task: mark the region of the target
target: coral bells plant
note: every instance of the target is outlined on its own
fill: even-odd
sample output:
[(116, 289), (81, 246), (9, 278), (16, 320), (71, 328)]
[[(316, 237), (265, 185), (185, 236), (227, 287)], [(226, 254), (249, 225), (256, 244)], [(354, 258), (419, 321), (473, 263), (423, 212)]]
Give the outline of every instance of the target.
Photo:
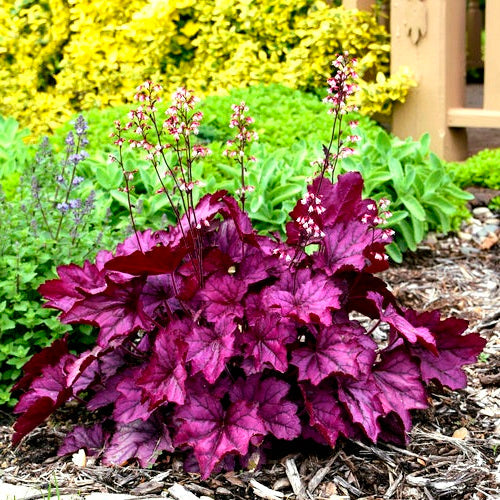
[[(95, 347), (79, 355), (68, 352), (68, 338), (58, 340), (28, 361), (15, 390), (23, 391), (15, 411), (20, 414), (15, 426), (14, 444), (70, 399), (94, 412), (95, 423), (88, 427), (76, 426), (66, 437), (58, 453), (67, 454), (83, 449), (109, 466), (136, 461), (145, 468), (167, 452), (184, 456), (187, 470), (200, 472), (203, 479), (218, 470), (244, 466), (266, 458), (266, 452), (275, 441), (311, 439), (333, 448), (340, 437), (356, 440), (406, 442), (411, 425), (411, 410), (427, 407), (426, 383), (434, 381), (455, 390), (467, 384), (462, 366), (475, 361), (485, 342), (477, 333), (464, 334), (468, 322), (456, 318), (442, 319), (438, 311), (419, 313), (399, 306), (383, 280), (374, 275), (389, 266), (384, 247), (391, 241), (391, 231), (377, 227), (387, 214), (387, 201), (362, 199), (363, 178), (353, 171), (330, 180), (343, 145), (339, 143), (335, 154), (327, 145), (319, 173), (293, 209), (285, 238), (256, 234), (244, 209), (224, 190), (206, 195), (194, 206), (192, 194), (197, 182), (191, 176), (191, 163), (208, 152), (193, 142), (201, 116), (189, 91), (179, 89), (163, 123), (157, 120), (156, 106), (161, 88), (148, 83), (137, 92), (140, 105), (124, 126), (117, 123), (116, 144), (144, 148), (179, 216), (176, 226), (136, 233), (111, 251), (101, 251), (93, 262), (58, 267), (59, 279), (48, 281), (39, 288), (49, 307), (60, 309), (63, 323), (87, 323), (100, 328)], [(242, 171), (241, 206), (245, 198), (246, 143), (253, 138), (245, 104), (234, 107), (233, 123), (238, 135), (228, 147), (228, 156), (239, 162)], [(349, 89), (342, 84), (331, 93), (336, 126), (340, 123)], [(343, 55), (340, 70), (350, 62)], [(132, 183), (134, 172), (123, 172)]]

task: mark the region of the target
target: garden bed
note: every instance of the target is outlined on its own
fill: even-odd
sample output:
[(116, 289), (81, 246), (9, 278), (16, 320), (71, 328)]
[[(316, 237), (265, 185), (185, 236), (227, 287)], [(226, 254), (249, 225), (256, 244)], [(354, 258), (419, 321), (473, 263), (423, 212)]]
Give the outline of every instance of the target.
[[(82, 418), (70, 406), (59, 412), (58, 417), (32, 432), (15, 451), (9, 447), (13, 415), (1, 412), (0, 441), (0, 481), (47, 490), (49, 485), (57, 484), (61, 495), (70, 494), (80, 498), (95, 492), (121, 494), (135, 495), (142, 498), (180, 498), (247, 499), (251, 498), (346, 499), (402, 498), (407, 499), (495, 499), (500, 477), (500, 369), (500, 310), (498, 301), (500, 262), (497, 244), (488, 250), (481, 250), (454, 237), (440, 240), (429, 239), (415, 254), (408, 256), (403, 265), (395, 266), (382, 274), (401, 304), (421, 310), (441, 309), (444, 314), (470, 319), (470, 330), (479, 331), (488, 343), (478, 363), (466, 368), (470, 385), (464, 390), (455, 392), (432, 386), (430, 406), (427, 410), (414, 412), (414, 426), (407, 449), (382, 444), (378, 446), (342, 441), (333, 452), (314, 447), (309, 450), (293, 448), (293, 443), (286, 449), (275, 450), (274, 459), (257, 470), (216, 475), (207, 481), (200, 481), (197, 475), (184, 473), (180, 461), (173, 456), (160, 460), (154, 469), (140, 469), (136, 467), (110, 468), (92, 464), (91, 460), (83, 467), (74, 464), (70, 458), (56, 458), (56, 452), (67, 425)], [(48, 498), (38, 494), (25, 498)]]

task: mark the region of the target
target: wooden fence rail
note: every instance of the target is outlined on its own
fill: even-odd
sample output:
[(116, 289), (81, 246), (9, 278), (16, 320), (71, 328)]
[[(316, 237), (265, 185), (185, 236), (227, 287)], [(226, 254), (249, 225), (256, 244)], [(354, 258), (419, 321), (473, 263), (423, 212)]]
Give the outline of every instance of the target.
[[(498, 53), (500, 46), (500, 31), (498, 27), (500, 16), (500, 0), (486, 0), (485, 25), (484, 76), (484, 96), (482, 108), (465, 108), (466, 59), (470, 66), (478, 63), (481, 53), (481, 14), (478, 1), (454, 0), (390, 0), (391, 70), (395, 71), (401, 66), (410, 67), (419, 86), (411, 90), (406, 103), (396, 105), (393, 115), (392, 132), (401, 137), (411, 136), (416, 138), (426, 132), (430, 132), (432, 148), (437, 154), (448, 160), (461, 160), (467, 155), (467, 138), (466, 131), (467, 127), (488, 128), (500, 128), (500, 60)], [(347, 8), (370, 9), (375, 0), (344, 0), (343, 4)], [(468, 42), (469, 54), (466, 58), (466, 46)]]

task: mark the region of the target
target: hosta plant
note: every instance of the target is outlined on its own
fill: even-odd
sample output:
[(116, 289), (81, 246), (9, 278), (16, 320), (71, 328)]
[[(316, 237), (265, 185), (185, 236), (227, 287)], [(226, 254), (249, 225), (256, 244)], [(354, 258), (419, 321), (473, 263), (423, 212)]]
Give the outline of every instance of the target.
[[(476, 333), (464, 334), (467, 321), (441, 318), (439, 311), (419, 313), (399, 306), (383, 280), (373, 275), (389, 266), (384, 249), (391, 240), (391, 231), (377, 227), (388, 215), (385, 202), (362, 198), (363, 180), (359, 172), (349, 172), (331, 181), (338, 160), (350, 152), (349, 146), (330, 140), (318, 165), (318, 174), (290, 213), (286, 237), (256, 235), (244, 208), (252, 193), (245, 173), (250, 160), (245, 148), (255, 138), (245, 104), (234, 105), (231, 124), (237, 132), (225, 153), (240, 166), (241, 186), (235, 199), (223, 190), (205, 196), (195, 205), (191, 193), (196, 187), (191, 168), (196, 158), (209, 153), (192, 141), (201, 117), (191, 93), (179, 89), (163, 123), (159, 122), (155, 110), (159, 88), (148, 83), (136, 94), (142, 106), (131, 112), (129, 124), (117, 124), (116, 143), (123, 148), (127, 136), (132, 145), (145, 149), (153, 167), (165, 181), (164, 193), (169, 196), (171, 188), (181, 193), (177, 223), (163, 230), (138, 232), (111, 251), (101, 251), (93, 262), (59, 267), (59, 279), (48, 281), (39, 288), (51, 307), (61, 310), (63, 323), (87, 323), (100, 328), (95, 347), (79, 355), (69, 352), (66, 337), (32, 357), (15, 389), (23, 392), (16, 409), (14, 444), (70, 399), (93, 411), (93, 425), (75, 427), (65, 438), (59, 454), (67, 454), (82, 450), (109, 465), (137, 461), (143, 467), (153, 464), (161, 454), (175, 452), (184, 457), (186, 470), (199, 471), (204, 479), (217, 470), (248, 466), (265, 460), (266, 453), (277, 440), (312, 440), (333, 447), (340, 437), (359, 440), (405, 442), (411, 426), (411, 410), (427, 407), (426, 385), (432, 380), (456, 390), (467, 384), (462, 365), (473, 362), (485, 343)], [(349, 69), (340, 56), (330, 83), (334, 128), (342, 126), (346, 95), (352, 92)], [(134, 173), (124, 169), (128, 192), (132, 189)]]

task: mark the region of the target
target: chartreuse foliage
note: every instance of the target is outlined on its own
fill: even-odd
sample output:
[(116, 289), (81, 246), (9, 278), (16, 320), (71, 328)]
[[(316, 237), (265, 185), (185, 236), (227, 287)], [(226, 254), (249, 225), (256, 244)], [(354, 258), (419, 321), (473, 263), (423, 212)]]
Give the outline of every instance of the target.
[[(5, 157), (2, 161), (2, 177), (0, 183), (0, 302), (0, 405), (13, 402), (10, 393), (13, 382), (20, 376), (21, 368), (32, 355), (72, 328), (60, 323), (53, 312), (42, 307), (37, 287), (50, 276), (55, 276), (55, 265), (74, 260), (81, 263), (87, 257), (94, 255), (99, 244), (109, 244), (115, 231), (109, 228), (102, 234), (106, 221), (106, 200), (97, 200), (88, 181), (75, 174), (75, 169), (85, 158), (85, 123), (80, 119), (73, 125), (78, 129), (67, 136), (64, 151), (59, 155), (55, 153), (47, 140), (43, 140), (35, 156), (19, 137), (25, 134), (16, 133), (16, 123), (12, 118), (1, 122), (5, 130), (12, 132), (0, 139), (5, 147)], [(92, 339), (90, 327), (81, 327), (73, 338), (73, 346), (88, 344)], [(12, 172), (6, 172), (7, 168), (12, 168)]]
[[(391, 231), (379, 228), (379, 212), (388, 202), (362, 199), (363, 179), (359, 172), (344, 173), (333, 184), (324, 174), (334, 169), (343, 146), (335, 153), (326, 146), (320, 173), (294, 205), (284, 237), (259, 236), (237, 201), (224, 190), (204, 195), (197, 204), (190, 196), (196, 185), (193, 175), (194, 157), (207, 155), (205, 147), (190, 142), (199, 125), (200, 113), (188, 114), (194, 100), (188, 92), (179, 92), (161, 129), (150, 128), (157, 122), (150, 84), (137, 94), (144, 106), (133, 112), (130, 126), (118, 124), (115, 142), (122, 149), (127, 132), (136, 134), (133, 144), (148, 152), (152, 167), (176, 185), (183, 203), (173, 203), (177, 221), (166, 230), (138, 232), (117, 246), (113, 253), (103, 249), (92, 262), (59, 266), (57, 279), (49, 280), (39, 288), (51, 308), (59, 309), (63, 324), (89, 324), (99, 328), (96, 345), (78, 356), (68, 351), (69, 336), (56, 341), (25, 364), (23, 377), (15, 386), (22, 394), (15, 411), (19, 414), (13, 439), (14, 444), (70, 399), (88, 407), (98, 419), (91, 427), (76, 426), (67, 436), (59, 452), (64, 455), (83, 449), (89, 456), (98, 454), (103, 464), (118, 465), (137, 460), (142, 467), (152, 465), (161, 453), (178, 452), (184, 456), (186, 467), (206, 478), (214, 471), (245, 465), (258, 454), (265, 461), (265, 451), (277, 441), (310, 439), (333, 448), (339, 438), (404, 442), (411, 427), (411, 410), (427, 407), (426, 385), (433, 380), (454, 390), (466, 386), (463, 365), (473, 362), (486, 343), (477, 333), (464, 334), (468, 322), (453, 318), (441, 319), (439, 311), (419, 313), (401, 307), (381, 279), (373, 275), (389, 266), (384, 247), (391, 241)], [(238, 134), (225, 153), (241, 166), (240, 203), (245, 206), (251, 157), (244, 145), (256, 137), (244, 124), (251, 123), (244, 105), (234, 108), (231, 120)], [(115, 157), (124, 174), (129, 195), (134, 172), (126, 170), (122, 157)], [(387, 327), (385, 339), (373, 334), (380, 323)]]
[(26, 167), (27, 164), (32, 155), (32, 149), (25, 144), (24, 140), (29, 134), (29, 129), (24, 129), (20, 130), (18, 122), (12, 117), (7, 118), (0, 116), (0, 185), (2, 185), (5, 197), (8, 199), (12, 198), (19, 184), (19, 177)]
[(13, 2), (2, 0), (0, 4), (0, 37), (3, 54), (0, 66), (0, 113), (14, 117), (24, 125), (29, 125), (34, 133), (53, 129), (76, 112), (93, 107), (112, 106), (125, 101), (129, 91), (147, 78), (163, 81), (172, 90), (180, 84), (208, 93), (261, 83), (281, 82), (295, 88), (314, 90), (322, 87), (326, 76), (325, 61), (341, 50), (347, 50), (360, 61), (358, 70), (362, 78), (359, 100), (365, 114), (390, 112), (392, 102), (404, 100), (412, 81), (404, 71), (389, 77), (389, 36), (371, 14), (334, 7), (322, 0), (300, 0), (293, 2), (282, 0), (186, 0), (164, 1), (140, 0), (95, 0), (71, 1), (57, 0)]
[[(500, 149), (486, 149), (462, 162), (458, 163), (448, 163), (446, 166), (456, 184), (464, 188), (471, 186), (477, 186), (500, 190)], [(500, 210), (500, 197), (496, 197), (490, 202), (489, 207), (493, 209)]]

